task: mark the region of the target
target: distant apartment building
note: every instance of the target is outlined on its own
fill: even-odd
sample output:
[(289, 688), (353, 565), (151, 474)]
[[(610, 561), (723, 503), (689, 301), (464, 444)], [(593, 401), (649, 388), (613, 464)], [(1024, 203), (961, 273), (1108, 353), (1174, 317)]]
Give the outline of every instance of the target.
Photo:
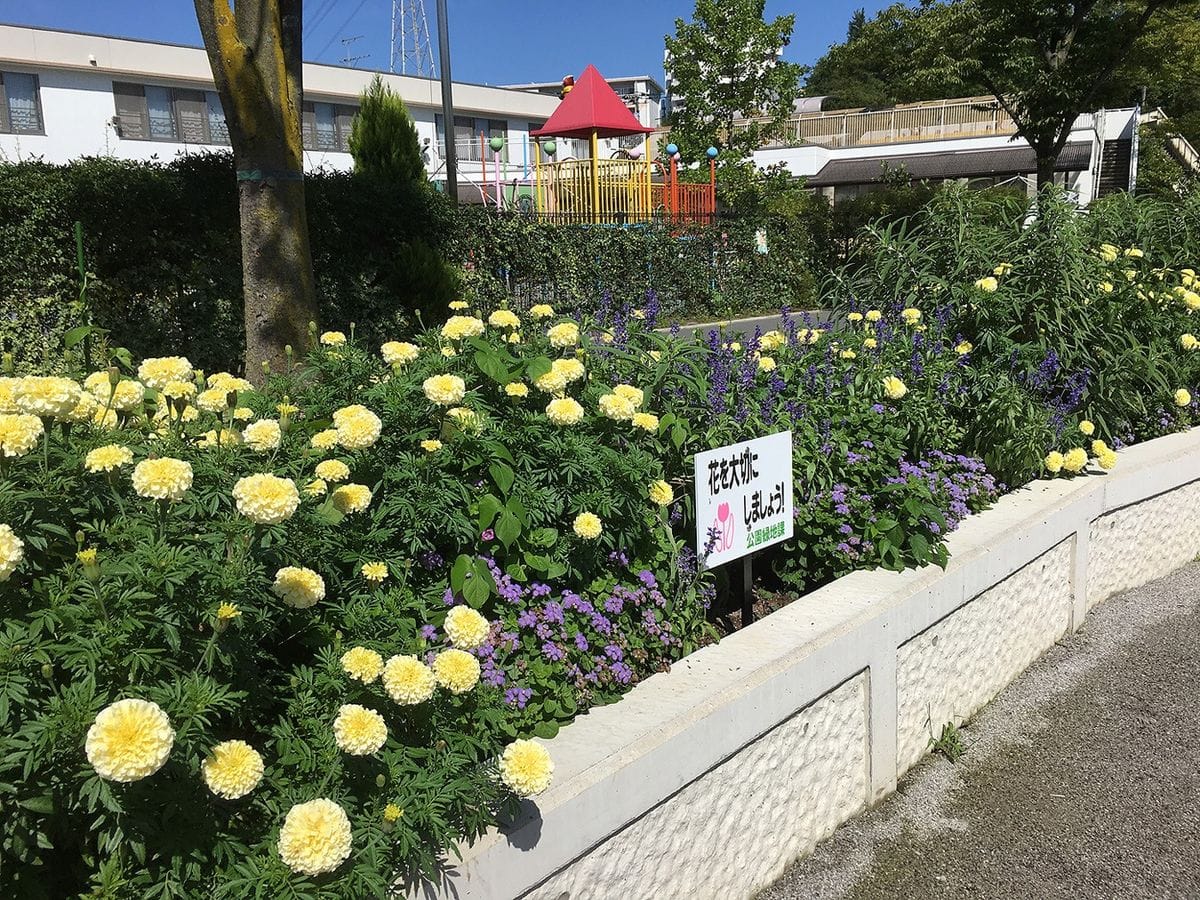
[[(0, 25), (0, 159), (12, 161), (36, 157), (55, 163), (95, 155), (138, 160), (169, 159), (178, 154), (228, 148), (229, 136), (205, 51), (196, 47), (21, 26)], [(465, 199), (478, 199), (498, 171), (503, 181), (530, 179), (535, 157), (528, 133), (544, 124), (559, 103), (558, 97), (532, 91), (456, 82), (453, 87), (455, 114), (448, 130), (460, 161), (460, 192)], [(361, 93), (377, 72), (305, 62), (302, 126), (305, 168), (349, 169), (353, 163), (348, 151), (350, 128)], [(447, 125), (443, 119), (439, 81), (379, 72), (407, 104), (423, 146), (430, 179), (444, 181)], [(493, 136), (507, 141), (499, 162), (485, 144)]]
[[(754, 153), (754, 161), (761, 167), (780, 165), (834, 202), (877, 189), (881, 184), (898, 178), (937, 183), (954, 182), (971, 187), (1010, 185), (1033, 192), (1036, 161), (1031, 145), (1017, 136), (1016, 124), (994, 97), (971, 97), (900, 105), (878, 110), (855, 109), (829, 110), (813, 109), (810, 97), (786, 123), (777, 139)], [(1084, 205), (1109, 192), (1132, 189), (1137, 179), (1138, 125), (1162, 113), (1143, 114), (1136, 108), (1101, 109), (1078, 117), (1056, 162), (1054, 179)], [(1196, 152), (1181, 138), (1173, 138), (1167, 148), (1186, 165), (1196, 165)]]

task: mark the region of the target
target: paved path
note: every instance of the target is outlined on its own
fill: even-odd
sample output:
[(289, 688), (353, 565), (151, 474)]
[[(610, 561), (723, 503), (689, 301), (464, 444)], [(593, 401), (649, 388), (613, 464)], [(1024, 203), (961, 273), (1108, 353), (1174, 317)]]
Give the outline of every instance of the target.
[(760, 895), (760, 899), (937, 900), (941, 898), (1019, 898), (1023, 900), (1133, 900), (1137, 898), (1200, 898), (1200, 565), (1193, 563), (1174, 574), (1097, 606), (1079, 633), (1054, 648), (962, 730), (967, 752), (955, 765), (940, 757), (930, 758), (910, 773), (894, 796), (846, 825)]

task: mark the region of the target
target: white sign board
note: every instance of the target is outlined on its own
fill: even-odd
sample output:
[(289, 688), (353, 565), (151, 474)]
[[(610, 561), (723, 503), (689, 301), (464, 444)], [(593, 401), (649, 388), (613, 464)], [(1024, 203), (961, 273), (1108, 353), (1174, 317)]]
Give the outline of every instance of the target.
[(787, 431), (696, 454), (695, 461), (696, 552), (706, 567), (713, 568), (792, 537), (794, 532), (792, 472), (792, 433)]

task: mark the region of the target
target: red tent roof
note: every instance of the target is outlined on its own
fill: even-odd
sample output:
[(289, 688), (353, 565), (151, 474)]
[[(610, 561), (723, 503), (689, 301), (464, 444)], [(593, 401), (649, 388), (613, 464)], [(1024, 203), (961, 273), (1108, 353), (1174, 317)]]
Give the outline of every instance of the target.
[(642, 125), (592, 64), (590, 63), (543, 127), (530, 133), (535, 137), (548, 136), (571, 138), (589, 138), (594, 130), (602, 137), (650, 133), (654, 130)]

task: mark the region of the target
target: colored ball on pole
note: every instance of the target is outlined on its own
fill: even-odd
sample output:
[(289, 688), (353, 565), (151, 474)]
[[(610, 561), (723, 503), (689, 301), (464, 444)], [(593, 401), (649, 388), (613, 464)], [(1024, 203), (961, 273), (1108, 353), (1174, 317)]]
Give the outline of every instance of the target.
[(550, 140), (543, 143), (542, 148), (547, 155), (553, 156), (556, 152), (556, 143), (554, 140)]
[(676, 156), (679, 151), (677, 145), (673, 143), (669, 143), (665, 149), (668, 156)]
[(492, 137), (489, 141), (489, 145), (492, 151), (498, 153), (503, 149), (505, 143), (503, 138), (499, 137)]
[(709, 146), (706, 151), (706, 156), (711, 160), (715, 159), (718, 155), (718, 149), (713, 146)]

